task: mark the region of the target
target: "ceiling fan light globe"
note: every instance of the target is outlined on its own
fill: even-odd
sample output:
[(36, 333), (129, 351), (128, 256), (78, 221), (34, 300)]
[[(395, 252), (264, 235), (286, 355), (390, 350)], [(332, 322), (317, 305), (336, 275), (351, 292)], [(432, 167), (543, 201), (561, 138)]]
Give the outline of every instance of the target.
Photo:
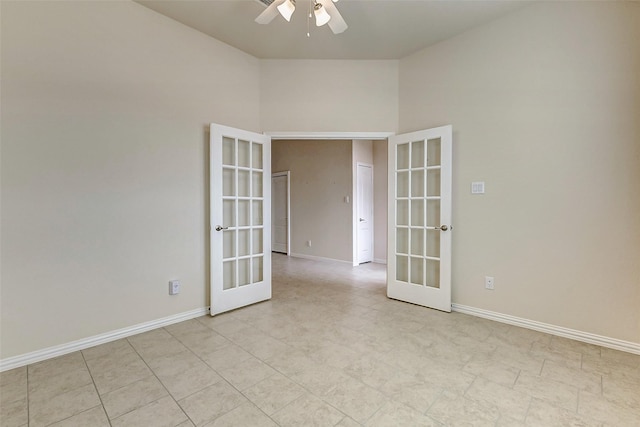
[(293, 13), (295, 10), (295, 0), (286, 0), (286, 1), (278, 6), (277, 7), (278, 10), (284, 19), (290, 22), (291, 17)]
[(316, 26), (321, 26), (326, 24), (330, 21), (331, 17), (326, 10), (321, 4), (317, 4), (314, 8), (314, 12), (316, 19)]

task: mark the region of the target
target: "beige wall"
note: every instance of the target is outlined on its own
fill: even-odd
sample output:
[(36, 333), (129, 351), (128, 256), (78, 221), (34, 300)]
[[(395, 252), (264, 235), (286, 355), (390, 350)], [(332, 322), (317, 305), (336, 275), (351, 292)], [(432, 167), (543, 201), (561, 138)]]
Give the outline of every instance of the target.
[[(259, 131), (259, 61), (253, 58), (132, 2), (46, 2), (1, 2), (2, 12), (2, 155), (1, 358), (18, 355), (194, 309), (208, 306), (207, 193), (207, 124), (212, 121)], [(168, 280), (182, 279), (182, 293), (177, 296), (168, 296)]]
[[(640, 189), (640, 5), (628, 3), (545, 3), (532, 6), (399, 61), (260, 61), (138, 5), (130, 2), (1, 2), (2, 70), (1, 187), (1, 359), (208, 306), (207, 195), (207, 124), (212, 121), (256, 131), (407, 131), (450, 123), (454, 125), (454, 225), (453, 294), (454, 302), (640, 343)], [(345, 141), (330, 160), (345, 167), (317, 196), (336, 206), (327, 213), (345, 239), (351, 236), (351, 205), (342, 202), (351, 190), (351, 145)], [(338, 238), (318, 249), (323, 235), (301, 235), (302, 253), (307, 239), (323, 254), (350, 261), (352, 244)], [(475, 179), (487, 182), (487, 195), (470, 197), (468, 184)], [(184, 282), (181, 295), (167, 296), (167, 281), (176, 277)], [(496, 276), (496, 291), (484, 291), (483, 275)], [(319, 75), (324, 86), (313, 86)], [(301, 188), (315, 183), (311, 177)]]
[[(408, 131), (452, 123), (454, 131), (454, 173), (453, 302), (620, 339), (640, 343), (640, 117), (640, 3), (552, 2), (537, 4), (403, 59), (400, 65), (400, 131)], [(471, 181), (486, 181), (486, 195), (470, 195)], [(484, 290), (483, 276), (495, 276), (495, 291)]]
[[(276, 172), (290, 170), (291, 194), (290, 224), (291, 230), (291, 254), (296, 255), (335, 259), (352, 262), (352, 205), (344, 201), (345, 196), (352, 196), (352, 175), (351, 161), (352, 144), (350, 140), (291, 140), (277, 141), (273, 140), (272, 145), (272, 172)], [(310, 239), (312, 243), (311, 248), (306, 245)]]
[(374, 261), (386, 263), (387, 241), (387, 198), (388, 188), (387, 181), (388, 177), (387, 172), (388, 143), (387, 140), (375, 140), (373, 143), (374, 184)]
[(260, 103), (261, 127), (263, 131), (349, 132), (394, 132), (398, 126), (398, 61), (392, 60), (369, 61), (359, 60), (261, 60)]

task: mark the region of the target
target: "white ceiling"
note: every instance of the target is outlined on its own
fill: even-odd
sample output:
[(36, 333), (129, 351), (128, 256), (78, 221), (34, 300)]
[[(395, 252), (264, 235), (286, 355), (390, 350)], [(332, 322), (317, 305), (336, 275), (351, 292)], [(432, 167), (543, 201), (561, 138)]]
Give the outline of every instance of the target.
[(269, 25), (259, 25), (253, 21), (266, 7), (257, 0), (135, 0), (140, 4), (259, 58), (267, 59), (399, 59), (437, 42), (456, 35), (527, 5), (530, 1), (516, 0), (486, 1), (482, 0), (341, 0), (336, 5), (349, 27), (344, 33), (335, 36), (327, 26), (317, 28), (311, 20), (311, 37), (307, 39), (307, 0), (297, 0), (297, 10), (288, 24), (279, 14)]

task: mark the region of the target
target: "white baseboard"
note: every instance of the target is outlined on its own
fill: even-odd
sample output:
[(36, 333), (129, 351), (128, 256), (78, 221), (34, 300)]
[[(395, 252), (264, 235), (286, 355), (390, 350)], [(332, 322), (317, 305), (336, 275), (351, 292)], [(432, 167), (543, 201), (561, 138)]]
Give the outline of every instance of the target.
[(338, 259), (309, 255), (305, 254), (295, 253), (292, 252), (290, 256), (293, 257), (306, 259), (318, 261), (326, 261), (335, 262), (346, 263), (351, 265), (352, 263), (351, 261), (347, 261)]
[(44, 360), (60, 356), (91, 347), (120, 339), (137, 334), (183, 321), (202, 316), (209, 313), (209, 307), (193, 310), (166, 317), (124, 328), (56, 346), (51, 347), (17, 356), (6, 358), (0, 360), (0, 372), (38, 362)]
[(513, 316), (458, 304), (452, 304), (452, 310), (457, 312), (517, 326), (542, 332), (587, 343), (640, 355), (640, 344), (585, 332)]
[(387, 264), (387, 260), (386, 259), (374, 258), (373, 262), (378, 264), (382, 264), (386, 265)]

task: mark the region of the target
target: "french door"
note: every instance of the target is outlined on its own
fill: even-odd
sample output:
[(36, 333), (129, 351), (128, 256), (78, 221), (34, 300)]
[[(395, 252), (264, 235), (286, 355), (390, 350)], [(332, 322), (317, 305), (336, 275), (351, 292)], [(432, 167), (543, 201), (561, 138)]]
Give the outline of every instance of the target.
[(271, 140), (268, 136), (216, 124), (210, 124), (210, 277), (211, 314), (214, 315), (271, 298)]
[(452, 126), (444, 126), (390, 137), (388, 149), (388, 210), (387, 293), (388, 297), (448, 312), (451, 310), (451, 217), (452, 161)]

